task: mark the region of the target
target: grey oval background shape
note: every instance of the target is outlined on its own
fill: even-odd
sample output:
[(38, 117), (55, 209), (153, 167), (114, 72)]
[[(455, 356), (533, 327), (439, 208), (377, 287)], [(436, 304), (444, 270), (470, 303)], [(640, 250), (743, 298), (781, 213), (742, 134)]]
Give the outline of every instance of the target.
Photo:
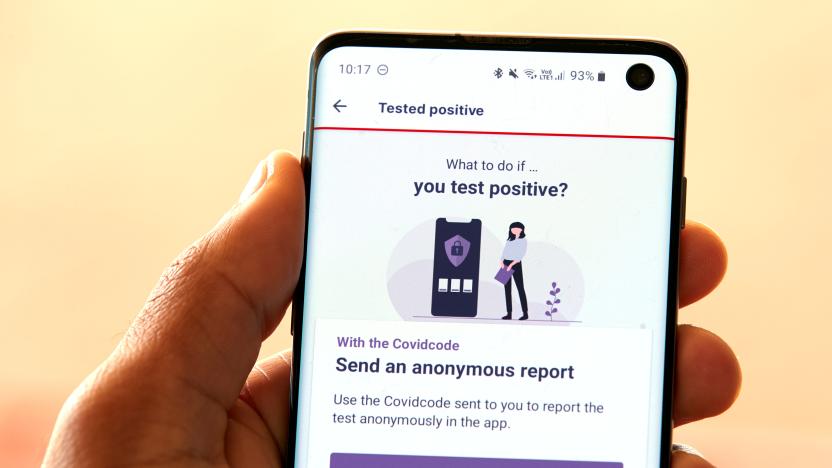
[[(404, 234), (392, 251), (387, 272), (387, 286), (389, 298), (395, 310), (404, 320), (468, 322), (474, 320), (481, 323), (507, 323), (499, 319), (506, 313), (504, 287), (493, 278), (499, 265), (503, 243), (483, 222), (481, 246), (478, 310), (476, 318), (431, 317), (430, 311), (433, 259), (434, 226), (436, 220), (426, 220)], [(526, 256), (523, 260), (524, 280), (528, 303), (530, 320), (521, 323), (566, 325), (579, 321), (585, 292), (583, 276), (576, 262), (566, 251), (555, 245), (547, 242), (534, 241), (530, 234)], [(557, 282), (561, 303), (557, 305), (558, 311), (551, 320), (544, 314), (548, 307), (545, 302), (550, 299), (551, 282)], [(514, 318), (520, 317), (521, 310), (515, 286), (512, 290)]]

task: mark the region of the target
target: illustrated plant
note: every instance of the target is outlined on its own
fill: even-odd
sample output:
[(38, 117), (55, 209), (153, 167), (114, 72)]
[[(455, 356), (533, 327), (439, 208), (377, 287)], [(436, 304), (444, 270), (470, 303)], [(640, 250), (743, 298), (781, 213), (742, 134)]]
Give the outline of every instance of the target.
[(561, 291), (561, 289), (557, 287), (557, 283), (552, 281), (552, 289), (548, 292), (551, 298), (546, 301), (548, 308), (545, 312), (545, 315), (550, 318), (550, 322), (554, 317), (554, 313), (558, 312), (557, 304), (562, 303), (558, 295)]

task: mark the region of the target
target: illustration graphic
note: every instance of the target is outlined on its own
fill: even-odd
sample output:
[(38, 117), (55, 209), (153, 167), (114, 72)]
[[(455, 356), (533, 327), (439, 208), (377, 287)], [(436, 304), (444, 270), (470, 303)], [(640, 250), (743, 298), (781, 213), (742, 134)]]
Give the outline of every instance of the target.
[(481, 232), (482, 224), (479, 219), (473, 219), (469, 222), (450, 222), (443, 218), (436, 219), (435, 232), (431, 316), (473, 317), (477, 315)]
[(548, 292), (551, 298), (546, 300), (547, 307), (544, 313), (545, 316), (549, 317), (550, 321), (554, 320), (554, 314), (558, 312), (557, 305), (561, 303), (561, 299), (557, 296), (562, 290), (557, 286), (557, 282), (552, 282), (551, 287), (553, 288)]
[[(583, 322), (581, 313), (585, 290), (583, 275), (579, 266), (568, 252), (556, 244), (551, 227), (535, 225), (532, 237), (527, 237), (524, 223), (511, 223), (511, 218), (502, 220), (434, 218), (423, 220), (404, 232), (390, 253), (387, 275), (387, 291), (392, 307), (403, 320), (489, 323), (494, 324), (567, 326)], [(496, 275), (491, 268), (479, 268), (483, 258), (487, 267), (494, 258), (499, 263)], [(505, 224), (515, 239), (506, 238)]]
[(522, 315), (518, 320), (526, 320), (529, 318), (528, 313), (528, 306), (524, 284), (522, 262), (521, 262), (527, 251), (527, 242), (525, 230), (525, 226), (520, 222), (514, 222), (509, 227), (508, 237), (502, 253), (502, 260), (500, 264), (500, 270), (495, 278), (504, 285), (506, 305), (506, 315), (502, 318), (505, 320), (512, 320), (512, 277), (517, 288), (522, 310)]

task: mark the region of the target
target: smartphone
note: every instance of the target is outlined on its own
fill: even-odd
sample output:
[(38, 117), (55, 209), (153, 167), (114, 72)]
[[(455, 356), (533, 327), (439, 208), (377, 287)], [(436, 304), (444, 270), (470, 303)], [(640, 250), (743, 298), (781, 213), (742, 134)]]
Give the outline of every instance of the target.
[(288, 466), (343, 468), (604, 468), (669, 466), (679, 238), (684, 218), (683, 160), (687, 75), (683, 58), (672, 46), (651, 40), (348, 32), (326, 37), (313, 52), (303, 158), (308, 207), (304, 264), (293, 304), (293, 403)]

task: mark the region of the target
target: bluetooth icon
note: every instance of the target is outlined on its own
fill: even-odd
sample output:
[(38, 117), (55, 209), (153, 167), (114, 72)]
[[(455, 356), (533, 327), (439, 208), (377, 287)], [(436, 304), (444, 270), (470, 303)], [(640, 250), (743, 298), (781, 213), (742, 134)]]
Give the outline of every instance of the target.
[(501, 68), (497, 68), (494, 72), (493, 75), (498, 79), (502, 77), (503, 75), (503, 71)]

